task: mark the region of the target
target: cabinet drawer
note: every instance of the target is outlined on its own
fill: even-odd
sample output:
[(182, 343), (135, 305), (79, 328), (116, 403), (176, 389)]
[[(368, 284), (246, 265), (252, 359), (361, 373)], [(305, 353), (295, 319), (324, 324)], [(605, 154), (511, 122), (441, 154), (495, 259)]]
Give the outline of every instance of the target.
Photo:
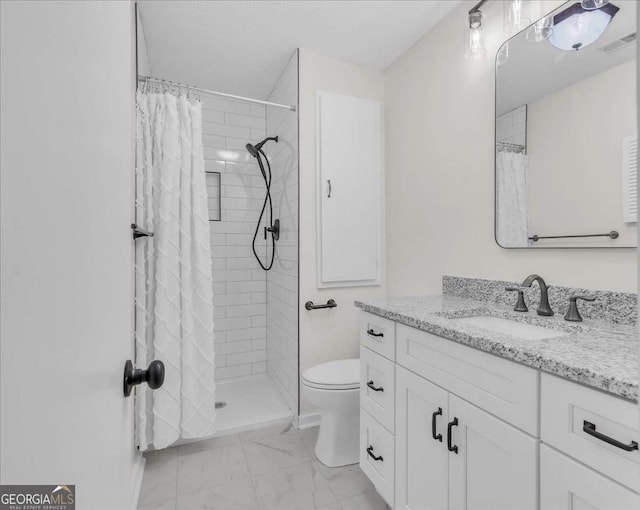
[(541, 474), (540, 479), (540, 510), (637, 510), (640, 506), (640, 496), (619, 484), (543, 444), (540, 449)]
[(360, 467), (375, 486), (377, 491), (389, 505), (393, 508), (394, 496), (395, 453), (394, 442), (394, 437), (361, 407), (360, 420)]
[[(619, 446), (630, 445), (632, 441), (640, 443), (637, 429), (639, 417), (639, 411), (636, 404), (596, 390), (547, 374), (542, 374), (541, 395), (541, 440), (549, 444), (598, 471), (636, 491), (640, 490), (640, 454), (638, 450), (626, 451)], [(620, 443), (618, 447), (586, 432), (585, 428), (591, 432), (594, 425), (595, 432), (614, 439)]]
[(510, 423), (538, 438), (538, 414), (539, 372), (532, 368), (521, 365), (435, 335), (400, 324), (397, 325), (397, 363), (420, 375), (492, 414)]
[(375, 352), (391, 360), (395, 360), (395, 336), (396, 326), (395, 322), (389, 320), (366, 312), (362, 312), (361, 323), (360, 340), (361, 344)]
[(391, 361), (362, 346), (360, 352), (360, 384), (361, 392), (360, 404), (367, 412), (392, 433), (394, 432), (395, 390), (395, 364)]

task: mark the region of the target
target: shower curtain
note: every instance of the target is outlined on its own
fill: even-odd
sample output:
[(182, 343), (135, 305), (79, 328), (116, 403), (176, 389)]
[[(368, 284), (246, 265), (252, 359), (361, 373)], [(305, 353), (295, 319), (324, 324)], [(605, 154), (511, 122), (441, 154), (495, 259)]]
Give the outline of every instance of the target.
[(213, 315), (213, 300), (209, 224), (202, 138), (202, 104), (182, 94), (137, 92), (136, 219), (138, 226), (153, 232), (154, 236), (136, 240), (136, 276), (135, 311), (136, 367), (145, 369), (152, 360), (159, 359), (165, 364), (165, 378), (163, 386), (155, 391), (142, 384), (136, 388), (136, 440), (140, 450), (165, 448), (180, 439), (211, 436), (214, 431), (215, 405)]
[(496, 204), (497, 208), (496, 221), (496, 237), (500, 245), (504, 247), (529, 247), (529, 207), (527, 173), (528, 168), (526, 155), (521, 153), (499, 151), (496, 155)]

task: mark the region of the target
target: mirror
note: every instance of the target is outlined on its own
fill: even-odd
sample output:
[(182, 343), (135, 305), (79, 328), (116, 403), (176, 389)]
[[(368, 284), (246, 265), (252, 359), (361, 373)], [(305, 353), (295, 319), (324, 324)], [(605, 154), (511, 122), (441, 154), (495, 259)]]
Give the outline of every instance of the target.
[(637, 246), (637, 25), (637, 3), (633, 0), (612, 0), (602, 8), (588, 11), (582, 8), (580, 1), (568, 2), (512, 38), (500, 48), (496, 61), (496, 183), (495, 238), (502, 248), (621, 247)]

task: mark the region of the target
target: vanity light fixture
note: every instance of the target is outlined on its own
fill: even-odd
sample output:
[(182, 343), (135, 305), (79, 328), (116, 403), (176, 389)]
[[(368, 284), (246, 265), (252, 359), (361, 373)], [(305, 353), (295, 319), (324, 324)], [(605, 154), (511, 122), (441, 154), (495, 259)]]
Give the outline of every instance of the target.
[(581, 0), (581, 5), (583, 9), (590, 10), (598, 9), (604, 6), (609, 3), (610, 0)]
[(466, 50), (466, 56), (474, 59), (478, 58), (485, 54), (484, 43), (482, 33), (482, 25), (483, 15), (480, 9), (488, 0), (480, 0), (468, 13), (468, 20)]
[(553, 23), (551, 18), (547, 16), (541, 19), (532, 25), (527, 31), (525, 35), (526, 40), (530, 42), (540, 42), (550, 37), (553, 32)]
[(576, 3), (565, 10), (556, 15), (553, 20), (553, 32), (549, 38), (549, 42), (557, 48), (567, 51), (577, 51), (595, 42), (603, 33), (610, 22), (619, 10), (615, 5), (608, 3), (598, 9), (585, 9), (581, 3)]
[(510, 34), (519, 32), (531, 23), (530, 19), (524, 16), (524, 0), (507, 0), (503, 2), (504, 22), (503, 24), (505, 32)]

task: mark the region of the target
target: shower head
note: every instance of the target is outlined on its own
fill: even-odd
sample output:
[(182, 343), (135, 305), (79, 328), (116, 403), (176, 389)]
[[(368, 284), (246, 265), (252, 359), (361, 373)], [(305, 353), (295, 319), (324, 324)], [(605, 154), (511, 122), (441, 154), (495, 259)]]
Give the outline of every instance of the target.
[(262, 147), (267, 141), (272, 140), (276, 142), (277, 144), (278, 140), (278, 136), (274, 136), (276, 137), (268, 137), (263, 140), (257, 144), (255, 146), (249, 143), (245, 145), (247, 150), (253, 157), (257, 158), (259, 154), (259, 152)]

